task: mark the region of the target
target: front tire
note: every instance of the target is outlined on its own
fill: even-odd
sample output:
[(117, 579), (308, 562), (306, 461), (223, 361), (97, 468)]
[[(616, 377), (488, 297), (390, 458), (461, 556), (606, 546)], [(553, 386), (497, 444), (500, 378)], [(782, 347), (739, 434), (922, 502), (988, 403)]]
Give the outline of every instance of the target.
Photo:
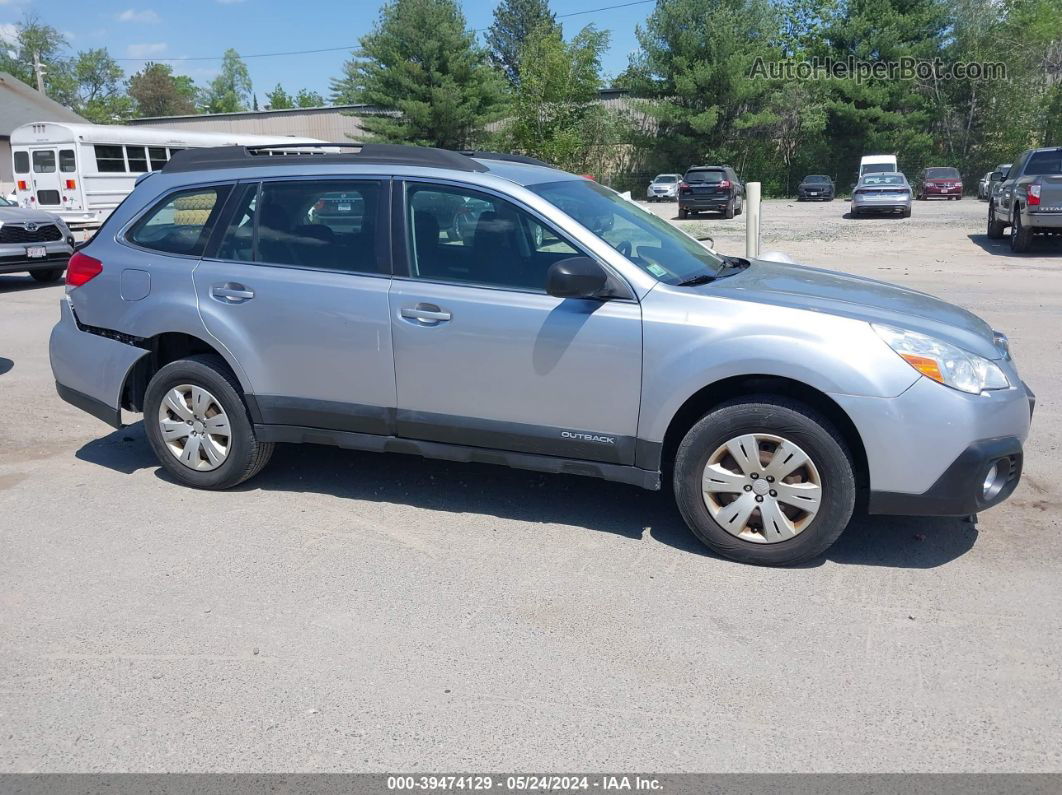
[(59, 280), (63, 275), (65, 269), (64, 267), (44, 269), (30, 271), (31, 277), (36, 281), (42, 283), (51, 283)]
[(987, 226), (987, 237), (991, 239), (1003, 239), (1006, 226), (1005, 224), (996, 220), (994, 204), (990, 203)]
[(164, 365), (152, 378), (145, 393), (144, 406), (144, 422), (147, 438), (161, 465), (179, 482), (200, 489), (227, 489), (255, 476), (270, 459), (275, 445), (257, 441), (242, 399), (240, 385), (223, 359), (216, 355), (196, 355)]
[(694, 534), (714, 552), (740, 562), (776, 566), (796, 564), (819, 556), (841, 535), (852, 515), (855, 499), (855, 479), (851, 457), (839, 433), (826, 418), (799, 402), (769, 395), (759, 395), (728, 402), (712, 410), (689, 430), (678, 449), (674, 466), (674, 491), (678, 508)]

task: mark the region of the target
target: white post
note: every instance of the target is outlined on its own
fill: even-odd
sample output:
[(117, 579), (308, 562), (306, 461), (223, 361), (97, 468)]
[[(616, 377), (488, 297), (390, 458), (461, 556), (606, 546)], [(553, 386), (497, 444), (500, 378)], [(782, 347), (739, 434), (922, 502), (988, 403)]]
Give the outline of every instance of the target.
[(750, 182), (746, 184), (745, 208), (744, 206), (746, 225), (746, 258), (758, 257), (760, 252), (760, 204), (761, 182)]

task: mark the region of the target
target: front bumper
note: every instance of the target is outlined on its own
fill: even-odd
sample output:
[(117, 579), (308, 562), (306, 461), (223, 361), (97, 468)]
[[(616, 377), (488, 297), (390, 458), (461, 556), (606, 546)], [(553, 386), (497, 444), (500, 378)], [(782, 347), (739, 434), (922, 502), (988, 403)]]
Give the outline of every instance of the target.
[[(0, 246), (0, 273), (15, 273), (33, 270), (65, 267), (74, 250), (66, 241), (35, 244), (31, 243), (25, 244)], [(42, 258), (29, 258), (26, 254), (26, 249), (35, 245), (43, 246), (46, 250), (46, 256)]]
[(938, 186), (928, 185), (923, 188), (923, 195), (928, 198), (931, 197), (950, 197), (962, 196), (963, 191), (963, 187), (947, 188), (943, 188)]
[(834, 191), (824, 190), (819, 191), (801, 190), (798, 193), (798, 198), (809, 200), (830, 200), (834, 198)]
[[(999, 503), (1009, 497), (1021, 474), (1021, 448), (1028, 435), (1035, 399), (1009, 360), (997, 360), (1013, 386), (976, 395), (965, 394), (922, 377), (896, 398), (882, 398), (836, 394), (830, 395), (854, 423), (865, 450), (869, 482), (871, 512), (912, 515), (967, 515)], [(1013, 477), (1013, 482), (985, 497), (982, 493), (986, 473), (998, 458), (1011, 457), (1004, 474)]]

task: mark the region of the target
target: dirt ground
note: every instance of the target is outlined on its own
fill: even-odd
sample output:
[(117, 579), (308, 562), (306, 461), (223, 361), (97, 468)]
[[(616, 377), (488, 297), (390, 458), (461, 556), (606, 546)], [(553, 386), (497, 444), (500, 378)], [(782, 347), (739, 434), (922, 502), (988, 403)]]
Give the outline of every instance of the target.
[[(1039, 398), (1021, 485), (1011, 500), (970, 523), (940, 519), (858, 518), (824, 558), (802, 568), (775, 570), (738, 565), (707, 554), (690, 535), (667, 496), (594, 480), (324, 448), (284, 446), (258, 479), (227, 493), (198, 492), (177, 486), (159, 472), (138, 422), (117, 432), (57, 399), (47, 359), (47, 340), (63, 287), (40, 287), (25, 276), (0, 276), (0, 769), (10, 771), (1061, 771), (1062, 762), (1062, 625), (1057, 603), (1062, 575), (1062, 486), (1055, 466), (1062, 457), (1062, 245), (1018, 257), (984, 237), (985, 204), (967, 200), (915, 205), (913, 218), (848, 220), (845, 204), (764, 203), (763, 250), (783, 250), (796, 260), (902, 283), (966, 306), (1009, 334), (1018, 367)], [(744, 226), (740, 219), (681, 222), (715, 238), (722, 252), (743, 254)], [(669, 218), (675, 205), (653, 206)]]

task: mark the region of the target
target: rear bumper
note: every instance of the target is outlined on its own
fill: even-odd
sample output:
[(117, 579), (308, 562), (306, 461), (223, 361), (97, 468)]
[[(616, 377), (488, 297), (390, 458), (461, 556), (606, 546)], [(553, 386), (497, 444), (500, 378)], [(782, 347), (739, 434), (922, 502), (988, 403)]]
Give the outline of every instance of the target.
[(1049, 213), (1035, 212), (1031, 212), (1027, 210), (1023, 217), (1023, 221), (1028, 227), (1038, 229), (1062, 229), (1062, 212), (1053, 212)]
[(911, 203), (909, 199), (902, 201), (890, 201), (868, 202), (870, 201), (857, 202), (853, 201), (852, 206), (852, 210), (856, 212), (864, 212), (868, 213), (875, 212), (893, 212), (907, 210), (911, 208)]
[(696, 198), (680, 195), (678, 200), (680, 208), (684, 209), (705, 210), (724, 210), (733, 200), (733, 196)]
[(137, 361), (148, 354), (148, 350), (83, 330), (78, 325), (68, 299), (64, 297), (60, 302), (61, 318), (52, 331), (49, 342), (50, 361), (58, 393), (64, 400), (115, 427), (120, 427), (120, 402), (127, 375)]

